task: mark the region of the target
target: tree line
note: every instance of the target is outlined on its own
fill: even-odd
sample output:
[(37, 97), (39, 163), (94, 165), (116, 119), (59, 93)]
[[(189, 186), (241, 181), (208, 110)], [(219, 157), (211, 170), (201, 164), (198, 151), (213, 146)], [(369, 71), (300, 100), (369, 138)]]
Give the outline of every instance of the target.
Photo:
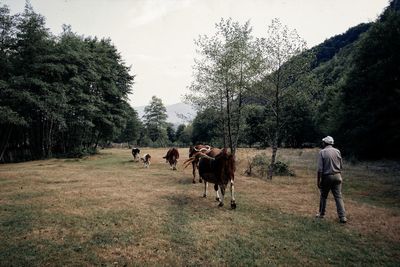
[[(94, 151), (100, 143), (115, 139), (120, 136), (137, 134), (134, 129), (136, 111), (130, 107), (127, 101), (134, 79), (111, 40), (80, 36), (73, 32), (69, 26), (64, 25), (62, 33), (58, 36), (53, 36), (45, 26), (45, 18), (33, 10), (28, 3), (21, 14), (11, 15), (8, 6), (0, 6), (0, 151), (0, 161), (7, 162), (46, 158), (56, 155), (77, 156)], [(127, 133), (127, 126), (132, 127), (131, 132)]]
[(184, 99), (198, 109), (197, 115), (191, 123), (177, 126), (166, 122), (166, 110), (161, 99), (154, 96), (146, 108), (144, 118), (139, 118), (137, 113), (127, 102), (134, 79), (111, 40), (80, 36), (65, 25), (60, 36), (53, 36), (46, 27), (44, 17), (34, 12), (29, 3), (21, 14), (11, 15), (6, 5), (0, 8), (0, 161), (5, 162), (45, 158), (55, 156), (77, 156), (95, 152), (99, 145), (103, 146), (113, 141), (142, 146), (186, 146), (198, 143), (205, 143), (221, 147), (229, 147), (233, 154), (239, 146), (272, 147), (271, 170), (279, 147), (308, 147), (318, 145), (322, 136), (333, 135), (337, 144), (345, 154), (361, 158), (396, 158), (400, 142), (399, 95), (399, 65), (400, 30), (399, 0), (393, 0), (375, 22), (357, 25), (341, 35), (337, 35), (310, 49), (296, 32), (275, 19), (267, 29), (265, 37), (253, 37), (250, 22), (242, 24), (231, 19), (223, 19), (215, 25), (215, 34), (200, 36), (195, 42), (198, 54), (194, 66), (194, 78)]

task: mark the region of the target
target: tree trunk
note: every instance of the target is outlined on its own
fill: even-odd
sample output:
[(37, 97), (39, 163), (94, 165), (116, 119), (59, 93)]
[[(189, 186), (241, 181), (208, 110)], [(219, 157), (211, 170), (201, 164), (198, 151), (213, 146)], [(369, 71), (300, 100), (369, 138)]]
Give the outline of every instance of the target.
[(232, 132), (231, 111), (229, 92), (228, 88), (226, 87), (225, 95), (227, 103), (226, 102), (227, 120), (227, 124), (228, 136), (229, 146), (231, 153), (234, 153), (234, 150), (232, 138)]
[(241, 127), (241, 112), (243, 101), (242, 97), (243, 83), (243, 68), (241, 63), (240, 80), (239, 85), (238, 102), (236, 124), (236, 134), (233, 147), (234, 147), (233, 155), (235, 155), (237, 147), (238, 147), (238, 143), (240, 135)]
[(272, 180), (274, 166), (276, 161), (276, 157), (278, 149), (278, 135), (276, 131), (276, 133), (273, 142), (272, 147), (272, 151), (271, 162), (268, 169), (268, 174), (267, 178)]
[(275, 128), (273, 140), (272, 145), (272, 149), (271, 164), (269, 165), (267, 178), (272, 180), (274, 166), (275, 164), (278, 147), (279, 143), (280, 127), (280, 101), (279, 97), (280, 89), (280, 70), (278, 70), (277, 73), (277, 79), (275, 89), (275, 106)]

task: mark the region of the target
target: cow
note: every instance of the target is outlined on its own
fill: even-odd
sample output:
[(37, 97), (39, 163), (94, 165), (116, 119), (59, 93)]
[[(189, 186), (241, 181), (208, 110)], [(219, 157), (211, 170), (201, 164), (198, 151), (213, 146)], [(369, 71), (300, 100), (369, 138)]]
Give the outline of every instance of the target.
[(177, 165), (177, 161), (179, 158), (179, 153), (177, 149), (175, 148), (170, 148), (167, 153), (163, 158), (166, 159), (166, 163), (169, 163), (172, 170), (177, 170), (176, 165)]
[(145, 168), (149, 168), (151, 161), (151, 156), (149, 154), (145, 154), (144, 156), (139, 159), (143, 162)]
[[(190, 146), (189, 151), (189, 158), (191, 158), (195, 153), (200, 152), (207, 153), (211, 151), (212, 147), (208, 145), (202, 145), (201, 144), (194, 146)], [(192, 163), (192, 170), (193, 178), (192, 183), (196, 183), (195, 179), (196, 177), (196, 169), (198, 169), (198, 165), (199, 159), (195, 159)], [(200, 175), (199, 178), (199, 182), (202, 183), (202, 179)]]
[(134, 158), (135, 161), (139, 161), (140, 151), (140, 149), (135, 147), (132, 149), (132, 154)]
[(193, 154), (193, 156), (184, 162), (185, 168), (196, 159), (200, 160), (198, 164), (199, 171), (199, 175), (204, 181), (204, 192), (203, 197), (207, 197), (207, 191), (208, 183), (214, 183), (214, 188), (217, 192), (217, 199), (219, 202), (219, 207), (223, 207), (224, 203), (225, 190), (229, 182), (230, 183), (231, 199), (231, 208), (235, 209), (237, 205), (236, 204), (234, 192), (234, 174), (236, 169), (234, 155), (230, 153), (228, 153), (226, 148), (222, 149), (223, 150), (214, 148), (209, 152), (207, 154), (199, 151)]

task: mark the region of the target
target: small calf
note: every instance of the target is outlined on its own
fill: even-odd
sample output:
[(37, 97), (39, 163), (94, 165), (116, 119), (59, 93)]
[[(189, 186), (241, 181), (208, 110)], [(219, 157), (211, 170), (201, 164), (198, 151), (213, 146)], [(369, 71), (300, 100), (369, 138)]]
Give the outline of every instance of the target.
[(144, 156), (139, 159), (141, 159), (143, 163), (145, 168), (149, 168), (149, 166), (151, 162), (151, 156), (149, 154), (145, 154)]

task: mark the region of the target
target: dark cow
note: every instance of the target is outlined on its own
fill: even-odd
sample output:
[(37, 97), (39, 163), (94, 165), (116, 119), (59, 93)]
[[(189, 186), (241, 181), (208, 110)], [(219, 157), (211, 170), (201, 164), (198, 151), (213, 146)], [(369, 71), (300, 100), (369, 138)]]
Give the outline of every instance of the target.
[(166, 159), (166, 163), (169, 163), (171, 168), (174, 170), (176, 170), (177, 161), (179, 158), (179, 153), (177, 149), (175, 148), (170, 148), (167, 153), (163, 158)]
[[(211, 151), (212, 147), (208, 145), (204, 145), (200, 144), (195, 146), (190, 146), (189, 151), (189, 158), (193, 157), (194, 154), (198, 152), (200, 152), (207, 153)], [(192, 168), (193, 178), (192, 182), (195, 183), (197, 182), (195, 180), (196, 176), (196, 169), (198, 169), (198, 165), (199, 159), (196, 158), (192, 163)], [(199, 176), (199, 177), (199, 181), (201, 184), (202, 180), (201, 176)]]
[(151, 161), (151, 156), (149, 154), (145, 154), (144, 156), (139, 159), (143, 162), (145, 168), (149, 168)]
[(198, 167), (200, 177), (205, 181), (203, 197), (207, 197), (207, 191), (208, 183), (214, 183), (214, 188), (217, 192), (217, 200), (219, 200), (219, 205), (221, 208), (224, 204), (224, 199), (226, 187), (230, 182), (231, 200), (231, 208), (235, 210), (236, 206), (234, 191), (234, 184), (235, 162), (234, 155), (228, 153), (226, 148), (222, 149), (222, 150), (214, 148), (209, 152), (207, 154), (202, 152), (196, 152), (192, 157), (185, 161), (185, 167), (186, 167), (197, 158), (199, 161)]
[(132, 154), (134, 158), (135, 161), (139, 161), (140, 151), (140, 149), (139, 148), (135, 148), (135, 146), (132, 150)]

